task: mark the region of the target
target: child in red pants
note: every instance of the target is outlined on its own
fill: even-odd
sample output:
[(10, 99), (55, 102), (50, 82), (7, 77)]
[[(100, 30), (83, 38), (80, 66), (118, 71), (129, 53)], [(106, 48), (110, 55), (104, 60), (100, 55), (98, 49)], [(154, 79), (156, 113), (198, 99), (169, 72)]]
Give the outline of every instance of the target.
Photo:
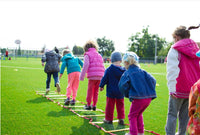
[(104, 123), (112, 124), (113, 118), (114, 108), (116, 103), (116, 105), (117, 113), (119, 121), (118, 123), (122, 125), (124, 124), (125, 113), (124, 110), (124, 96), (119, 90), (118, 83), (121, 77), (125, 70), (125, 68), (121, 67), (122, 57), (120, 53), (121, 52), (113, 52), (111, 55), (111, 60), (112, 64), (107, 68), (102, 79), (99, 88), (100, 86), (100, 91), (103, 91), (104, 87), (104, 85), (107, 85), (106, 93), (107, 99), (105, 112), (105, 116)]
[[(86, 73), (87, 73), (88, 83), (87, 97), (86, 98), (87, 104), (84, 108), (84, 109), (89, 110), (93, 109), (95, 112), (96, 108), (96, 105), (98, 100), (98, 96), (100, 80), (101, 80), (104, 74), (105, 69), (104, 67), (103, 60), (102, 56), (98, 53), (98, 47), (97, 43), (96, 43), (92, 41), (87, 41), (83, 48), (84, 48), (85, 53), (84, 56), (84, 62), (82, 71), (80, 76), (80, 80), (83, 81)], [(93, 104), (91, 107), (91, 103), (93, 99)]]

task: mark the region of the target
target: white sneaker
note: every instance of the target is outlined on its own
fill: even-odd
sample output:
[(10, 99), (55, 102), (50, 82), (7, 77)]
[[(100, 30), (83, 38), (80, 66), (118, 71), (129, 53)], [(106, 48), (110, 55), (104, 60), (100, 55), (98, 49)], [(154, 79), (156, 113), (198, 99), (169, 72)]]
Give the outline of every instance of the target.
[(50, 90), (48, 87), (46, 90), (46, 94), (48, 94)]

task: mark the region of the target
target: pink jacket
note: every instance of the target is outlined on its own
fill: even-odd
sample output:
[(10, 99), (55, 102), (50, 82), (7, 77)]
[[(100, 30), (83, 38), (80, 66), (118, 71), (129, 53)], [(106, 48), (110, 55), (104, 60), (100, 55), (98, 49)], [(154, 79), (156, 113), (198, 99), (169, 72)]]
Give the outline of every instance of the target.
[(200, 77), (200, 58), (196, 56), (196, 52), (199, 51), (199, 47), (198, 46), (193, 40), (189, 39), (182, 39), (174, 44), (172, 47), (178, 51), (178, 56), (179, 64), (178, 66), (180, 70), (178, 77), (176, 79), (177, 83), (176, 84), (176, 94), (178, 98), (188, 98), (189, 96), (190, 90), (193, 85)]
[(83, 68), (80, 76), (80, 80), (84, 80), (85, 73), (87, 72), (87, 78), (91, 80), (101, 80), (102, 76), (103, 77), (105, 69), (104, 67), (103, 60), (102, 56), (97, 52), (95, 48), (89, 48), (87, 52), (85, 53), (84, 62)]

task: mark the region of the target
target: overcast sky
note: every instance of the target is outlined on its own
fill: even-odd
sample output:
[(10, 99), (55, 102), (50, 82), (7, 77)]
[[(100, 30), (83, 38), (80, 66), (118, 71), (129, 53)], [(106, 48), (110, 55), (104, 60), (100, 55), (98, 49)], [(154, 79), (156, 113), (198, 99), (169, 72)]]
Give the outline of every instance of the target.
[[(170, 42), (172, 39), (171, 35), (175, 28), (181, 25), (188, 27), (192, 25), (198, 25), (200, 22), (200, 0), (137, 0), (63, 0), (9, 0), (0, 0), (0, 48), (16, 48), (15, 40), (17, 39), (21, 40), (21, 49), (36, 49), (40, 50), (45, 44), (48, 49), (53, 49), (54, 46), (61, 47), (69, 46), (72, 49), (74, 45), (83, 46), (86, 41), (90, 39), (94, 40), (97, 38), (101, 38), (104, 36), (114, 42), (116, 50), (123, 52), (127, 50), (128, 39), (131, 35), (141, 31), (145, 27), (149, 25), (149, 33), (156, 34)], [(191, 38), (197, 42), (200, 42), (200, 29), (191, 31)]]

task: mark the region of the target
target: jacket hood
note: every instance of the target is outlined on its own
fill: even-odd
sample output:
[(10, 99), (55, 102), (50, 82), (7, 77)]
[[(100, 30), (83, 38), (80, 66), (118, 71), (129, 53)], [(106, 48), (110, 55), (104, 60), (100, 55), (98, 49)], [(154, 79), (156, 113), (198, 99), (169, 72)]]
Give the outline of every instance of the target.
[(185, 55), (186, 55), (192, 58), (197, 58), (196, 54), (199, 50), (199, 48), (197, 44), (197, 42), (196, 44), (193, 40), (189, 39), (183, 39), (175, 43), (172, 47), (178, 51), (184, 54)]
[(70, 59), (74, 57), (71, 53), (64, 55), (61, 60), (62, 61), (64, 61)]
[(53, 51), (49, 51), (44, 54), (48, 55), (55, 55), (56, 52), (52, 50)]

